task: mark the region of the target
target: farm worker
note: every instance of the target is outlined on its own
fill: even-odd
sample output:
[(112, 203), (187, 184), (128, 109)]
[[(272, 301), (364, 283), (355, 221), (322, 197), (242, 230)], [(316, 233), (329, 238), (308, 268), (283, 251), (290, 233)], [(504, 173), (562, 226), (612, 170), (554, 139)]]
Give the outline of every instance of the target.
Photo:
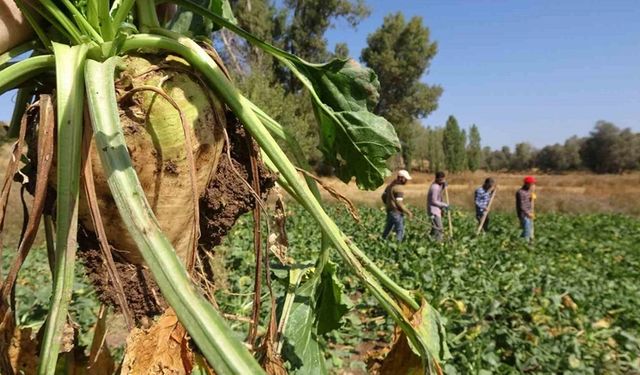
[(523, 185), (516, 193), (516, 212), (520, 222), (522, 230), (522, 234), (521, 236), (527, 240), (531, 240), (532, 234), (533, 221), (534, 217), (532, 199), (533, 201), (533, 190), (537, 180), (532, 176), (526, 176), (524, 179)]
[(443, 200), (443, 192), (446, 187), (445, 174), (444, 172), (438, 171), (435, 176), (435, 180), (431, 185), (428, 191), (427, 198), (427, 214), (430, 218), (432, 227), (431, 234), (438, 242), (441, 242), (443, 237), (443, 233), (442, 214), (443, 210), (447, 210), (449, 207)]
[(412, 212), (405, 207), (403, 203), (404, 195), (402, 188), (408, 181), (412, 179), (408, 171), (404, 170), (400, 170), (398, 173), (396, 178), (386, 187), (382, 197), (386, 210), (386, 224), (382, 235), (383, 239), (387, 238), (392, 229), (394, 229), (396, 234), (396, 239), (399, 243), (403, 240), (404, 234), (404, 217), (405, 213), (411, 219), (413, 216)]
[(486, 216), (482, 228), (486, 232), (489, 228), (489, 221), (488, 208), (495, 185), (495, 180), (492, 178), (487, 178), (484, 182), (484, 184), (476, 189), (474, 198), (476, 213), (476, 217), (479, 225), (486, 212)]

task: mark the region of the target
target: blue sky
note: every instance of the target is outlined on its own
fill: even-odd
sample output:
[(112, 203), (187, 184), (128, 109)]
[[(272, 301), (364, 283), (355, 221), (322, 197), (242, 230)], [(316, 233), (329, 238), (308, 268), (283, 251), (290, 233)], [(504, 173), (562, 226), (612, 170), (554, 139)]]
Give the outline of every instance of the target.
[[(455, 115), (462, 127), (478, 124), (485, 145), (495, 148), (527, 140), (538, 147), (562, 141), (572, 135), (587, 135), (597, 120), (604, 119), (640, 132), (640, 4), (635, 0), (590, 1), (504, 0), (395, 0), (366, 0), (372, 10), (371, 16), (360, 24), (355, 31), (341, 21), (326, 34), (332, 47), (337, 42), (347, 42), (354, 57), (358, 58), (368, 35), (381, 25), (385, 14), (401, 11), (408, 17), (421, 16), (431, 31), (432, 39), (438, 41), (439, 51), (423, 81), (432, 84), (440, 84), (445, 89), (437, 110), (424, 120), (425, 125), (441, 126), (450, 114)], [(0, 96), (0, 120), (9, 120), (12, 109), (13, 92)]]
[(431, 84), (440, 84), (444, 89), (438, 109), (423, 121), (425, 125), (443, 125), (450, 114), (455, 115), (461, 126), (467, 127), (474, 123), (478, 125), (485, 145), (496, 147), (527, 141), (539, 147), (561, 141), (573, 135), (587, 135), (597, 120), (604, 119), (640, 132), (640, 3), (636, 1), (523, 1), (476, 0), (470, 1), (448, 0), (366, 0), (372, 9), (372, 15), (360, 24), (355, 32), (342, 21), (327, 34), (332, 47), (336, 42), (347, 42), (353, 57), (359, 58), (361, 49), (365, 47), (367, 35), (379, 27), (387, 14), (402, 11), (406, 17), (421, 16), (431, 31), (431, 37), (438, 42), (439, 50), (424, 81)]

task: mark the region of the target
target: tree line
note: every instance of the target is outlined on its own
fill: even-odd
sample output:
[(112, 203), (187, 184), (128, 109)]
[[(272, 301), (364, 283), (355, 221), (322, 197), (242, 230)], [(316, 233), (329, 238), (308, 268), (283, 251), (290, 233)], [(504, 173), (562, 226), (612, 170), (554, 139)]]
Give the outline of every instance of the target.
[(536, 169), (547, 172), (559, 172), (587, 170), (597, 173), (619, 173), (636, 170), (640, 170), (640, 133), (634, 133), (630, 128), (622, 129), (608, 121), (598, 121), (588, 136), (584, 137), (572, 136), (564, 142), (546, 146), (538, 149), (526, 142), (516, 144), (513, 150), (506, 145), (496, 151), (488, 147), (482, 147), (479, 129), (475, 124), (470, 127), (468, 135), (465, 130), (460, 128), (455, 117), (450, 116), (444, 127), (434, 128), (423, 128), (415, 139), (414, 155), (411, 161), (412, 167), (428, 171), (445, 170), (453, 173), (465, 171), (475, 171), (479, 169), (491, 171), (511, 171), (516, 172)]

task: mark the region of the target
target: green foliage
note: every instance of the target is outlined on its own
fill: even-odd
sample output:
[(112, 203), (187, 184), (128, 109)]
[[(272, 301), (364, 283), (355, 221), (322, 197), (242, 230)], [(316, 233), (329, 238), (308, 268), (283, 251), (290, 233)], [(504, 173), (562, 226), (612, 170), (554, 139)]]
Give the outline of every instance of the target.
[(386, 165), (387, 159), (400, 150), (399, 141), (392, 125), (384, 118), (369, 112), (378, 102), (380, 86), (375, 73), (370, 69), (363, 68), (353, 60), (333, 60), (325, 64), (309, 64), (299, 59), (287, 58), (280, 58), (296, 75), (308, 89), (312, 97), (320, 135), (320, 148), (327, 163), (335, 168), (336, 175), (347, 183), (354, 176), (359, 187), (366, 189), (373, 189), (381, 185), (389, 172)]
[(347, 44), (345, 43), (336, 43), (333, 55), (337, 58), (346, 59), (350, 57), (350, 52)]
[(465, 131), (461, 130), (455, 117), (453, 116), (449, 116), (443, 132), (443, 139), (442, 144), (445, 157), (445, 162), (447, 170), (451, 172), (460, 172), (466, 170), (466, 136)]
[(584, 139), (573, 136), (565, 141), (564, 145), (560, 144), (555, 144), (550, 146), (546, 146), (539, 151), (536, 156), (535, 165), (542, 170), (553, 171), (559, 171), (576, 170), (582, 168), (582, 161), (580, 155), (580, 151), (585, 141)]
[[(536, 221), (536, 242), (529, 247), (518, 238), (517, 220), (511, 215), (493, 215), (493, 233), (478, 237), (473, 236), (475, 221), (471, 215), (456, 212), (457, 240), (440, 245), (434, 243), (426, 236), (427, 220), (422, 214), (407, 222), (406, 240), (402, 245), (380, 241), (378, 237), (384, 222), (384, 211), (361, 207), (362, 224), (355, 224), (341, 207), (329, 210), (354, 241), (369, 243), (368, 250), (384, 270), (412, 288), (424, 290), (426, 299), (441, 310), (452, 358), (444, 364), (445, 374), (485, 373), (506, 374), (527, 372), (580, 374), (587, 373), (637, 373), (640, 354), (640, 287), (636, 279), (640, 258), (637, 248), (640, 238), (640, 220), (618, 215), (586, 215), (582, 216), (543, 214)], [(337, 366), (346, 369), (364, 366), (360, 350), (390, 340), (393, 322), (384, 317), (375, 299), (363, 292), (362, 285), (342, 267), (337, 267), (335, 279), (344, 284), (344, 293), (359, 300), (340, 321), (341, 327), (328, 333), (314, 336), (320, 349), (329, 351), (321, 357), (329, 371), (337, 373)], [(248, 275), (253, 274), (252, 223), (250, 216), (244, 216), (220, 249), (217, 298), (223, 312), (248, 316), (253, 285)], [(50, 280), (45, 249), (34, 248), (18, 278), (18, 316), (22, 325), (40, 326), (46, 316), (48, 301)], [(296, 219), (288, 220), (289, 255), (301, 261), (313, 258), (320, 248), (316, 224), (299, 206), (291, 206), (287, 212)], [(80, 267), (76, 270), (75, 289), (70, 309), (73, 320), (80, 324), (80, 343), (89, 343), (99, 304)], [(248, 328), (244, 323), (230, 321), (238, 334)], [(5, 248), (3, 266), (7, 267), (12, 257), (12, 251)], [(282, 294), (285, 286), (275, 282), (275, 294)]]
[[(320, 277), (312, 277), (296, 291), (295, 298), (285, 330), (284, 341), (284, 358), (289, 361), (292, 370), (297, 374), (327, 374), (324, 356), (324, 346), (320, 339), (324, 335), (340, 327), (342, 317), (350, 309), (351, 305), (344, 294), (344, 287), (341, 281), (336, 276), (334, 264), (329, 263), (324, 268)], [(297, 272), (304, 272), (299, 267), (295, 267), (289, 276), (291, 280)], [(307, 274), (313, 275), (313, 269), (307, 268)]]
[(481, 165), (482, 161), (482, 156), (481, 139), (478, 127), (474, 124), (470, 129), (469, 138), (469, 142), (467, 148), (467, 155), (468, 167), (470, 171), (475, 171), (479, 169)]
[(371, 12), (362, 0), (307, 0), (303, 1), (293, 0), (285, 0), (284, 3), (287, 14), (291, 18), (282, 28), (282, 33), (279, 37), (285, 50), (294, 54), (306, 60), (317, 62), (326, 60), (330, 57), (327, 48), (325, 33), (337, 18), (344, 18), (353, 28)]
[[(16, 307), (15, 313), (18, 326), (33, 327), (35, 332), (44, 324), (49, 308), (49, 301), (51, 293), (51, 273), (45, 248), (41, 246), (35, 246), (30, 252), (17, 278), (15, 291)], [(91, 344), (92, 336), (92, 330), (97, 319), (100, 304), (97, 298), (96, 293), (84, 272), (84, 268), (80, 264), (75, 270), (73, 283), (74, 287), (73, 293), (69, 307), (69, 313), (73, 321), (77, 324), (79, 345), (86, 348)], [(2, 274), (6, 275), (10, 266), (16, 255), (15, 249), (5, 248), (2, 254)]]
[(397, 13), (386, 16), (382, 26), (367, 37), (367, 47), (362, 51), (361, 60), (376, 72), (384, 90), (381, 94), (380, 102), (376, 109), (376, 113), (380, 114), (393, 123), (401, 140), (410, 145), (415, 126), (420, 126), (415, 120), (426, 117), (437, 108), (437, 102), (442, 92), (442, 87), (428, 85), (421, 81), (437, 51), (437, 44), (430, 40), (429, 29), (424, 26), (420, 17), (413, 17), (407, 23), (402, 13)]
[(533, 167), (534, 160), (536, 151), (531, 144), (524, 142), (518, 143), (515, 147), (515, 151), (510, 163), (510, 169), (514, 171), (524, 171), (529, 169)]
[(597, 173), (619, 173), (626, 170), (636, 169), (640, 168), (640, 135), (632, 133), (630, 129), (621, 130), (612, 123), (603, 121), (599, 121), (584, 143), (580, 153), (584, 164), (593, 171)]
[[(238, 87), (249, 99), (270, 115), (291, 133), (295, 135), (304, 153), (303, 157), (314, 166), (321, 158), (321, 154), (318, 148), (319, 136), (309, 93), (302, 92), (297, 95), (289, 93), (279, 84), (275, 80), (273, 72), (269, 69), (255, 64), (248, 76), (241, 77), (238, 81)], [(282, 147), (289, 152), (288, 147)]]
[[(408, 221), (405, 241), (401, 244), (379, 240), (384, 221), (384, 211), (361, 207), (362, 224), (355, 224), (341, 207), (330, 212), (355, 242), (368, 244), (367, 251), (388, 274), (412, 288), (423, 290), (427, 300), (441, 312), (447, 332), (449, 348), (453, 357), (444, 364), (445, 374), (492, 373), (497, 374), (530, 373), (637, 373), (640, 354), (640, 286), (637, 282), (637, 270), (640, 265), (640, 254), (637, 250), (640, 239), (640, 220), (618, 215), (586, 215), (582, 216), (543, 214), (536, 219), (536, 242), (530, 246), (520, 240), (517, 219), (512, 215), (493, 215), (492, 233), (479, 237), (474, 236), (476, 222), (472, 215), (456, 211), (456, 240), (439, 245), (430, 240), (427, 235), (428, 219), (421, 214)], [(330, 372), (337, 372), (336, 366), (347, 369), (361, 366), (365, 359), (360, 351), (389, 339), (393, 321), (385, 317), (374, 298), (363, 292), (362, 285), (340, 266), (337, 277), (345, 283), (345, 292), (359, 301), (342, 320), (343, 327), (318, 338), (320, 346), (331, 348), (326, 358)], [(225, 266), (240, 273), (228, 276), (233, 288), (228, 292), (220, 290), (217, 297), (222, 309), (230, 313), (239, 313), (251, 297), (237, 295), (252, 292), (250, 284), (239, 284), (239, 275), (251, 274), (251, 219), (245, 216), (225, 242)], [(291, 206), (288, 213), (296, 218), (288, 221), (289, 255), (301, 261), (312, 258), (319, 250), (319, 234), (312, 219), (296, 206)]]
[[(210, 35), (215, 30), (221, 29), (212, 22), (212, 21), (200, 15), (196, 14), (192, 11), (178, 7), (177, 12), (168, 24), (168, 28), (172, 31), (187, 35), (204, 36)], [(221, 15), (229, 21), (233, 23), (237, 23), (235, 17), (228, 1), (226, 0), (193, 0), (197, 3), (215, 13)]]

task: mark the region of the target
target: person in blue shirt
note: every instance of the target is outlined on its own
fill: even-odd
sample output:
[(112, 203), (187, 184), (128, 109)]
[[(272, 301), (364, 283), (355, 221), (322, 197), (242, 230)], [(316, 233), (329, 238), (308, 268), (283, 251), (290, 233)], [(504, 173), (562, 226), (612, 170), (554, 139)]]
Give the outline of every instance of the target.
[[(476, 213), (476, 218), (479, 224), (487, 211), (490, 200), (495, 188), (495, 180), (492, 178), (487, 178), (482, 186), (475, 190), (475, 197), (474, 197)], [(489, 229), (489, 218), (488, 213), (483, 225), (483, 229), (486, 233)]]

